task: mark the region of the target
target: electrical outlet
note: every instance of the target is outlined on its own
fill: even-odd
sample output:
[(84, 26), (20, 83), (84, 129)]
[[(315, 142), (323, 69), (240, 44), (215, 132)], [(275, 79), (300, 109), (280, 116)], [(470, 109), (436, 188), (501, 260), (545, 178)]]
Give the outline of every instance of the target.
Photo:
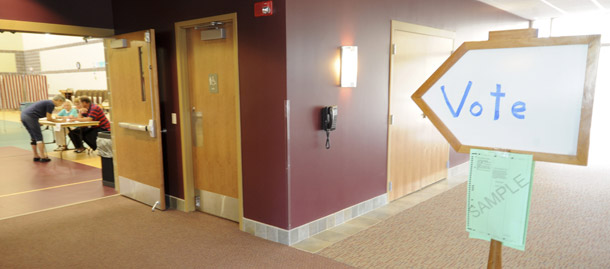
[(172, 124), (177, 124), (177, 117), (176, 113), (171, 113), (171, 120)]
[(200, 196), (195, 196), (195, 201), (196, 207), (201, 207), (201, 203)]

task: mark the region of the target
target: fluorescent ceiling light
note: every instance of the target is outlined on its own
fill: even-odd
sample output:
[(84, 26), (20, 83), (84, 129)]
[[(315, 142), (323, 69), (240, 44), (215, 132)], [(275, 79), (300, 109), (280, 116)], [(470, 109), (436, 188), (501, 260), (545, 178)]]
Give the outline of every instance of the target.
[(565, 15), (569, 14), (565, 11), (556, 6), (545, 0), (539, 0), (542, 2), (556, 10)]

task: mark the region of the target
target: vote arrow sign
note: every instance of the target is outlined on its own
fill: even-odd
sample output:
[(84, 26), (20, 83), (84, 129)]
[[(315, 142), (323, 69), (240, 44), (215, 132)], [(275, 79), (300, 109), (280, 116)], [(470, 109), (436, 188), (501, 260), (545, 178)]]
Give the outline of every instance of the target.
[(600, 35), (545, 38), (493, 39), (481, 42), (464, 42), (411, 97), (457, 152), (467, 153), (473, 148), (493, 150), (498, 149), (533, 155), (535, 160), (583, 165), (587, 164), (593, 97), (600, 43)]

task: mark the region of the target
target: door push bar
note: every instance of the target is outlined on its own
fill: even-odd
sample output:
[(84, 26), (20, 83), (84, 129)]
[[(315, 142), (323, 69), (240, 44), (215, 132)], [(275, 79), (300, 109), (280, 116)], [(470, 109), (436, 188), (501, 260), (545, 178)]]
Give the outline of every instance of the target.
[(155, 126), (155, 121), (151, 119), (150, 119), (148, 123), (148, 125), (143, 125), (130, 123), (120, 122), (118, 123), (119, 127), (120, 127), (132, 130), (148, 132), (151, 138), (152, 137), (156, 137)]

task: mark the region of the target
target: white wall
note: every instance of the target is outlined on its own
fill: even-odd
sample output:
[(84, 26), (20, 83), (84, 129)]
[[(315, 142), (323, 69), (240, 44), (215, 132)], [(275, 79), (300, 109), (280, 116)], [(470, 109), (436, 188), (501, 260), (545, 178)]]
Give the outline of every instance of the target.
[(76, 64), (78, 61), (81, 65), (80, 69), (100, 67), (103, 67), (104, 57), (104, 52), (103, 43), (97, 43), (93, 44), (89, 44), (76, 47), (72, 47), (49, 50), (40, 51), (40, 57), (41, 71), (43, 72), (47, 71), (66, 70), (73, 70), (77, 68)]
[(23, 50), (31, 50), (51, 47), (68, 44), (78, 43), (84, 41), (83, 37), (66, 36), (46, 34), (38, 34), (22, 33), (23, 43)]
[(49, 95), (59, 94), (59, 90), (64, 90), (68, 88), (71, 88), (75, 90), (82, 89), (107, 89), (106, 72), (80, 72), (76, 73), (67, 73), (51, 74), (47, 74), (47, 81), (49, 85)]

